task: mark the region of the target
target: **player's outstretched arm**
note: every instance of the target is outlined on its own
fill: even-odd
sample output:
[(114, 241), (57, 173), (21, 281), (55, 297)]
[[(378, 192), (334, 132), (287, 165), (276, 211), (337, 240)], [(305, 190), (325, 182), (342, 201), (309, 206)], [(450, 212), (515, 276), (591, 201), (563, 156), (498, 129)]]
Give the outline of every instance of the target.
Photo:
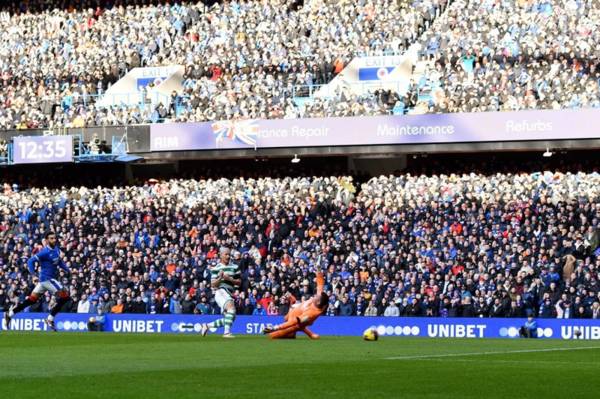
[(316, 277), (317, 289), (316, 296), (320, 296), (322, 294), (324, 287), (324, 276), (323, 272), (321, 268), (321, 255), (318, 256), (317, 262), (318, 272), (317, 270)]
[(35, 268), (35, 262), (39, 260), (37, 255), (35, 255), (28, 259), (27, 264), (28, 269), (31, 276), (35, 276), (36, 275)]
[(319, 296), (323, 293), (324, 287), (324, 276), (322, 272), (323, 271), (319, 271), (316, 276), (317, 288), (317, 290), (316, 295)]

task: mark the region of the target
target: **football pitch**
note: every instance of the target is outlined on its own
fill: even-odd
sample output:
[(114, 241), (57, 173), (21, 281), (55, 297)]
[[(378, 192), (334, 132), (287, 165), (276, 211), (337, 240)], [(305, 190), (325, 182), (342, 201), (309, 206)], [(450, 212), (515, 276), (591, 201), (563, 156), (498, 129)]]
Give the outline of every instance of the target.
[(239, 336), (232, 340), (224, 340), (219, 336), (110, 334), (104, 333), (36, 333), (2, 332), (0, 336), (0, 398), (331, 398), (591, 398), (600, 396), (600, 342), (588, 341), (383, 338), (376, 342), (366, 342), (357, 337), (324, 337), (318, 341), (310, 341), (303, 337), (296, 340), (272, 341), (256, 336)]

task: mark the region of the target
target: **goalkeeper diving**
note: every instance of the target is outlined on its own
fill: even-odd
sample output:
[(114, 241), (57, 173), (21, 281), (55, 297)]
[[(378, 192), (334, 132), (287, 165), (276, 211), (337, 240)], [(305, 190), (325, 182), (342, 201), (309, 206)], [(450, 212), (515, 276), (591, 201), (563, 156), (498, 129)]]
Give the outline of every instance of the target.
[(312, 325), (320, 315), (324, 313), (327, 308), (329, 301), (328, 295), (323, 292), (324, 284), (323, 272), (319, 271), (316, 276), (317, 286), (316, 294), (312, 297), (300, 303), (295, 303), (295, 299), (292, 295), (289, 298), (291, 302), (291, 307), (284, 319), (284, 323), (272, 327), (268, 327), (263, 330), (263, 334), (268, 334), (271, 339), (291, 339), (296, 338), (296, 333), (303, 332), (312, 339), (319, 339), (319, 335), (311, 331), (308, 327)]

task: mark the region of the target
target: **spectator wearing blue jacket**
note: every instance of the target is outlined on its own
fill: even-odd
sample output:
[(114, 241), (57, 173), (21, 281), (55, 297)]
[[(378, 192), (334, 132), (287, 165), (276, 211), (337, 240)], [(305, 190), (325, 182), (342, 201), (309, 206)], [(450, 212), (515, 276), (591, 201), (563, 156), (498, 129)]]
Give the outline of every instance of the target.
[(252, 315), (255, 316), (266, 316), (266, 312), (265, 310), (260, 303), (257, 303), (256, 307), (253, 312)]
[(181, 314), (182, 312), (182, 306), (178, 296), (177, 293), (174, 293), (169, 302), (169, 313), (174, 314)]
[(520, 331), (520, 335), (521, 337), (530, 338), (537, 338), (537, 323), (531, 314), (527, 319), (525, 325), (521, 327)]

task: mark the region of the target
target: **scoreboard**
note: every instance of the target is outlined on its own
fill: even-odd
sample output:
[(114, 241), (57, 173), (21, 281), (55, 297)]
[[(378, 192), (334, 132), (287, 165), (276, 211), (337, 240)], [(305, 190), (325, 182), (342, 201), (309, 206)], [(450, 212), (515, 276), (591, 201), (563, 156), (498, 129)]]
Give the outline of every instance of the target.
[(62, 135), (60, 136), (19, 136), (13, 138), (13, 164), (19, 164), (56, 163), (62, 163), (73, 162), (73, 136)]

